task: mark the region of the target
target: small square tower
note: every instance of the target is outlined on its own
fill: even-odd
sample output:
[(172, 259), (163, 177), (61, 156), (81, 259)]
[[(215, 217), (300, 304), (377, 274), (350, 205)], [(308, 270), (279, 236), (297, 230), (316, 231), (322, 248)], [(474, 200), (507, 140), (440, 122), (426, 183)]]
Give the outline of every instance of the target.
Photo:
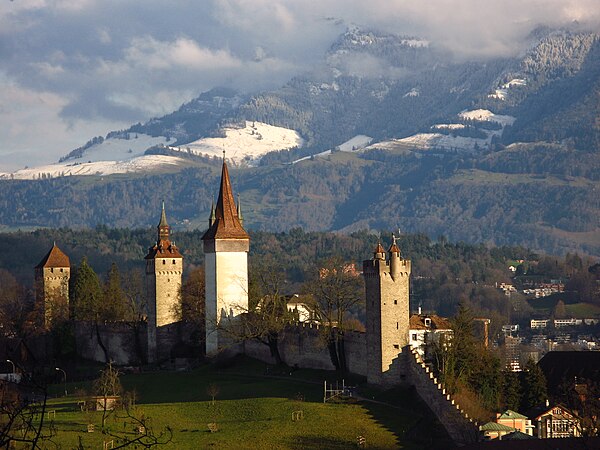
[(40, 313), (40, 323), (46, 330), (50, 330), (54, 324), (69, 318), (69, 290), (70, 268), (70, 261), (67, 255), (60, 250), (54, 243), (51, 249), (35, 268), (35, 287), (37, 308)]
[(157, 227), (158, 233), (157, 243), (150, 248), (145, 258), (146, 262), (146, 292), (148, 323), (148, 362), (154, 362), (168, 358), (172, 347), (175, 343), (176, 335), (175, 324), (180, 321), (178, 314), (181, 293), (183, 264), (183, 257), (174, 243), (170, 241), (170, 227), (167, 222), (164, 204), (163, 202), (160, 222)]
[(368, 383), (383, 385), (391, 385), (402, 383), (406, 375), (403, 358), (408, 351), (409, 337), (409, 280), (411, 272), (411, 261), (402, 258), (394, 235), (392, 244), (388, 252), (390, 258), (386, 260), (386, 253), (380, 242), (375, 250), (373, 259), (363, 261), (363, 273), (366, 293), (367, 379)]

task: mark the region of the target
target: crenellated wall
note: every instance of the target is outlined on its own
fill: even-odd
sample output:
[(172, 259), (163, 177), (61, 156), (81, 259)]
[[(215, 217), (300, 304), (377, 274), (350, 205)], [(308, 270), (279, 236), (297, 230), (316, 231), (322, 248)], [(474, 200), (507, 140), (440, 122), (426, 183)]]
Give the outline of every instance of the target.
[(421, 358), (417, 350), (413, 348), (408, 355), (408, 370), (410, 381), (415, 387), (419, 395), (429, 407), (447, 431), (451, 438), (458, 447), (478, 440), (479, 435), (477, 422), (468, 416), (448, 393), (443, 385), (434, 375)]
[[(440, 421), (456, 445), (464, 445), (478, 440), (478, 424), (463, 411), (460, 406), (450, 395), (421, 358), (416, 349), (407, 349), (390, 364), (390, 372), (397, 375), (397, 384), (406, 384), (413, 385), (420, 396)], [(323, 335), (324, 330), (315, 325), (296, 323), (288, 327), (279, 342), (280, 355), (286, 364), (306, 368), (330, 370), (335, 369), (330, 359)], [(363, 376), (367, 375), (366, 332), (347, 332), (345, 337), (347, 358), (350, 371)], [(275, 362), (267, 346), (254, 340), (248, 340), (243, 345), (245, 354), (269, 363)], [(404, 368), (401, 370), (394, 370), (398, 367)]]

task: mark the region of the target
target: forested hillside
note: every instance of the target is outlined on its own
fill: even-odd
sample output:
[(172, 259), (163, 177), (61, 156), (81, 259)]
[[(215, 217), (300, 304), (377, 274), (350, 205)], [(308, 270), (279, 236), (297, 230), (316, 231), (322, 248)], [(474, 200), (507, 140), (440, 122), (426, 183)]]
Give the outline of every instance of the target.
[[(528, 320), (533, 312), (517, 293), (509, 299), (496, 287), (496, 283), (510, 282), (513, 275), (508, 269), (508, 265), (523, 260), (523, 270), (550, 278), (571, 278), (568, 288), (586, 292), (584, 301), (599, 303), (600, 299), (593, 288), (597, 275), (598, 259), (583, 258), (575, 254), (568, 254), (565, 258), (539, 255), (523, 247), (508, 246), (492, 247), (449, 242), (445, 237), (433, 240), (422, 234), (402, 234), (398, 240), (403, 257), (412, 259), (411, 306), (414, 311), (419, 306), (446, 316), (454, 315), (460, 303), (487, 317), (493, 317), (494, 331), (503, 323)], [(12, 251), (0, 253), (0, 283), (14, 276), (21, 283), (31, 288), (33, 284), (33, 268), (43, 257), (54, 242), (69, 256), (74, 270), (86, 259), (90, 267), (103, 279), (107, 279), (109, 271), (117, 271), (135, 278), (142, 276), (145, 265), (144, 259), (147, 249), (156, 239), (156, 229), (113, 229), (102, 226), (91, 230), (58, 229), (0, 234), (0, 245)], [(283, 233), (251, 232), (250, 261), (250, 277), (265, 269), (281, 275), (283, 283), (281, 289), (286, 294), (302, 293), (322, 268), (334, 261), (343, 264), (354, 263), (360, 272), (362, 260), (371, 258), (379, 237), (375, 233), (359, 232), (348, 234), (307, 232), (297, 228)], [(172, 236), (184, 256), (184, 278), (193, 277), (196, 269), (203, 266), (202, 231), (175, 232)], [(352, 312), (360, 320), (364, 319), (364, 303), (360, 302)], [(391, 243), (391, 231), (382, 231), (381, 240), (386, 247)], [(580, 288), (590, 283), (592, 290)]]
[[(235, 191), (240, 193), (247, 226), (252, 230), (285, 231), (298, 226), (310, 231), (377, 229), (398, 229), (473, 243), (516, 244), (557, 254), (573, 251), (600, 256), (600, 135), (600, 39), (590, 32), (539, 30), (529, 50), (522, 57), (475, 61), (457, 61), (421, 39), (350, 29), (332, 45), (321, 66), (308, 73), (296, 76), (280, 89), (244, 97), (230, 90), (216, 89), (198, 97), (171, 114), (129, 128), (128, 133), (143, 133), (182, 145), (201, 136), (218, 135), (223, 124), (244, 120), (265, 122), (298, 131), (306, 141), (303, 147), (266, 154), (259, 167), (238, 167), (231, 171)], [(180, 157), (169, 173), (128, 173), (123, 175), (51, 178), (45, 175), (32, 180), (13, 180), (8, 173), (0, 180), (0, 229), (43, 227), (141, 227), (154, 225), (161, 200), (165, 199), (172, 222), (180, 229), (204, 228), (217, 187), (220, 162), (199, 156), (192, 157), (174, 146), (148, 149), (146, 153)], [(373, 138), (371, 146), (340, 152), (338, 147), (357, 135)], [(94, 140), (76, 151), (83, 159), (87, 148), (94, 146)], [(323, 149), (330, 149), (332, 154), (313, 156)], [(300, 157), (313, 155), (304, 161), (293, 163)]]
[[(595, 155), (573, 149), (558, 149), (550, 143), (509, 147), (478, 158), (460, 155), (375, 150), (361, 154), (335, 153), (331, 156), (293, 165), (268, 166), (232, 171), (234, 190), (239, 192), (247, 227), (254, 230), (284, 231), (296, 227), (312, 230), (402, 229), (407, 232), (421, 232), (433, 237), (445, 235), (452, 239), (474, 243), (517, 244), (558, 254), (572, 250), (599, 256), (600, 197), (598, 193), (599, 161)], [(176, 174), (93, 180), (84, 177), (30, 181), (26, 182), (3, 181), (0, 199), (0, 222), (14, 228), (30, 226), (47, 227), (87, 227), (103, 224), (113, 227), (135, 227), (155, 225), (161, 200), (165, 199), (170, 220), (179, 229), (204, 228), (211, 203), (217, 192), (220, 163), (214, 161)]]

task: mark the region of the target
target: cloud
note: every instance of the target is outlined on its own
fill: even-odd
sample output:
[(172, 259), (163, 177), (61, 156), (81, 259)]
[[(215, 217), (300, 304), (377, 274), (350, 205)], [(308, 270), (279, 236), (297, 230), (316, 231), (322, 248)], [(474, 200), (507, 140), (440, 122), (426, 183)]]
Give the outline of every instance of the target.
[[(0, 8), (0, 83), (3, 126), (0, 130), (0, 149), (41, 151), (42, 147), (58, 149), (65, 153), (97, 134), (104, 134), (114, 126), (121, 128), (171, 111), (201, 92), (220, 84), (249, 91), (273, 88), (316, 64), (336, 37), (351, 24), (393, 33), (423, 37), (461, 58), (480, 58), (511, 55), (523, 51), (524, 38), (539, 25), (561, 26), (577, 20), (584, 27), (598, 29), (600, 13), (596, 0), (431, 0), (427, 2), (376, 0), (306, 0), (292, 2), (288, 0), (174, 0), (168, 4), (155, 0), (147, 0), (143, 6), (131, 0), (112, 2), (93, 0), (5, 0)], [(364, 61), (348, 61), (348, 70), (368, 76)], [(44, 130), (45, 140), (39, 139), (26, 129)], [(26, 120), (27, 128), (16, 120)]]

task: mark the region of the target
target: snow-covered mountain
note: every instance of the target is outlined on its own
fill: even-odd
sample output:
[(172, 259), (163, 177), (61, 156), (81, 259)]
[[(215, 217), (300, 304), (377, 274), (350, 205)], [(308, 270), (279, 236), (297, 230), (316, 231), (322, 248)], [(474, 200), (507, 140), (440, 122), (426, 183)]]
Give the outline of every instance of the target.
[[(128, 132), (118, 133), (65, 158), (55, 164), (23, 169), (10, 173), (0, 173), (0, 179), (43, 179), (67, 176), (101, 176), (130, 173), (173, 172), (189, 166), (189, 155), (212, 157), (221, 157), (225, 151), (229, 160), (238, 165), (254, 165), (259, 162), (261, 157), (270, 152), (303, 146), (303, 141), (299, 134), (295, 131), (258, 122), (248, 122), (242, 126), (227, 126), (220, 129), (222, 137), (201, 138), (182, 146), (169, 146), (167, 137), (162, 136), (156, 137)], [(170, 150), (167, 154), (156, 154), (152, 150), (158, 147)]]

